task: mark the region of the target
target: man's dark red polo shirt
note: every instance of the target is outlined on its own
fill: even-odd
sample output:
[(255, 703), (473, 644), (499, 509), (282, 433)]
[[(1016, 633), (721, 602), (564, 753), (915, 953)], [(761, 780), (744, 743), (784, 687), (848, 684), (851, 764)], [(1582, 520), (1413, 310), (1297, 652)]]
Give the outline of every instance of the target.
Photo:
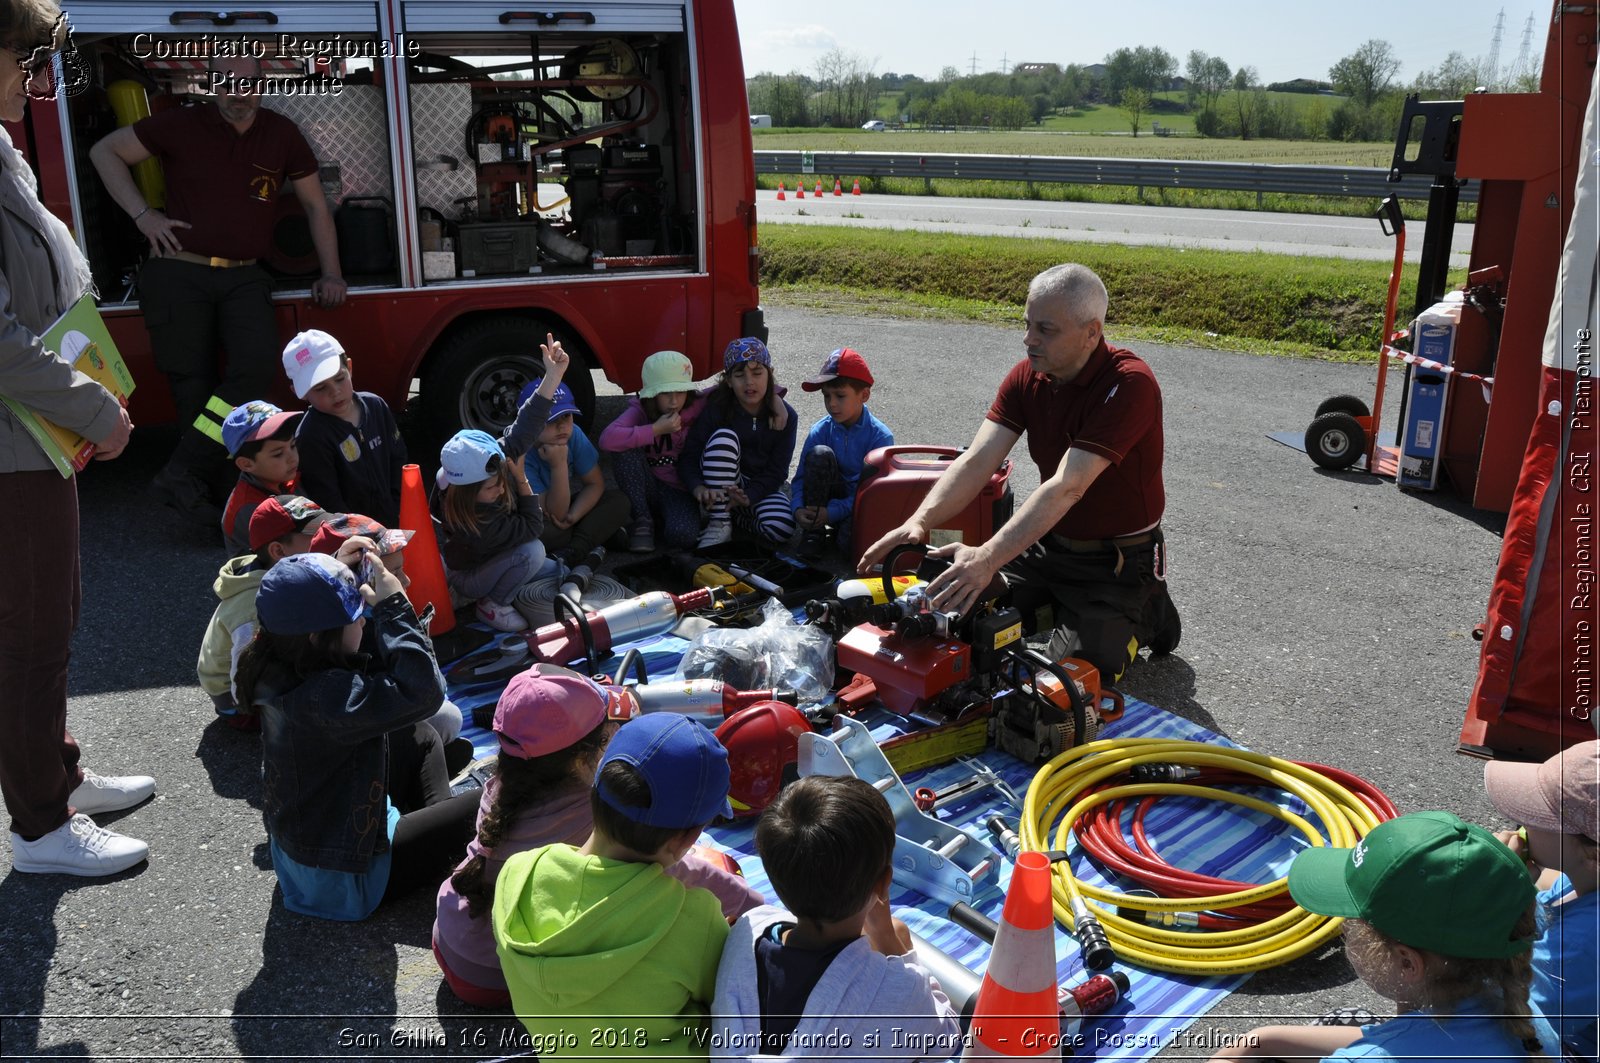
[(279, 192), (282, 185), (319, 172), (316, 158), (294, 121), (262, 107), (247, 131), (239, 135), (212, 104), (203, 105), (175, 108), (144, 118), (132, 126), (141, 143), (161, 161), (165, 179), (168, 217), (190, 223), (192, 228), (176, 232), (183, 249), (200, 255), (239, 259), (264, 258), (270, 253)]
[(1038, 466), (1041, 482), (1055, 474), (1068, 448), (1078, 448), (1103, 456), (1112, 463), (1052, 530), (1057, 535), (1080, 540), (1105, 539), (1141, 532), (1161, 520), (1165, 500), (1162, 473), (1164, 448), (1160, 389), (1148, 365), (1130, 351), (1109, 346), (1102, 340), (1081, 371), (1069, 382), (1058, 384), (1045, 375), (1032, 371), (1026, 358), (1017, 364), (1002, 382), (986, 418), (1026, 437), (1030, 456)]

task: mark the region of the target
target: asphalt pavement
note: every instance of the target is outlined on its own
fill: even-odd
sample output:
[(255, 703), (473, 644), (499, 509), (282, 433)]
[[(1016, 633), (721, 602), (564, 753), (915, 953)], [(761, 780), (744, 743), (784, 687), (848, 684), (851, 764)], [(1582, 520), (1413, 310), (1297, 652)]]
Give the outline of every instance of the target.
[[(199, 640), (214, 604), (210, 582), (226, 554), (214, 537), (180, 526), (150, 498), (147, 485), (172, 437), (140, 429), (127, 456), (81, 477), (84, 609), (73, 658), (69, 723), (99, 773), (151, 772), (159, 781), (153, 801), (102, 821), (150, 842), (151, 861), (108, 882), (13, 873), (0, 845), (0, 1040), (5, 1058), (489, 1058), (514, 1046), (517, 1027), (459, 1004), (443, 986), (429, 948), (433, 897), (422, 892), (358, 925), (291, 916), (276, 899), (257, 800), (258, 740), (220, 726), (193, 676)], [(1374, 368), (1134, 344), (1152, 365), (1164, 390), (1172, 593), (1183, 615), (1183, 642), (1173, 656), (1133, 666), (1122, 689), (1267, 754), (1340, 766), (1378, 783), (1403, 811), (1442, 807), (1483, 823), (1495, 822), (1481, 791), (1481, 765), (1453, 752), (1479, 655), (1470, 631), (1482, 616), (1497, 558), (1502, 520), (1440, 495), (1410, 495), (1368, 475), (1320, 473), (1304, 455), (1267, 439), (1269, 430), (1304, 428), (1321, 398), (1342, 393), (1371, 396)], [(863, 351), (879, 380), (870, 405), (904, 443), (962, 444), (971, 438), (1001, 376), (1021, 355), (1021, 329), (837, 315), (781, 308), (768, 313), (779, 381), (796, 381), (842, 343)], [(1195, 1035), (1233, 1032), (1353, 1004), (1381, 1011), (1382, 1003), (1359, 983), (1335, 946), (1254, 978), (1191, 1029)], [(1020, 494), (1038, 483), (1021, 447), (1015, 481)], [(822, 414), (815, 395), (796, 394), (804, 424)], [(602, 421), (621, 408), (612, 387), (599, 404)], [(1196, 1054), (1179, 1044), (1167, 1057)]]

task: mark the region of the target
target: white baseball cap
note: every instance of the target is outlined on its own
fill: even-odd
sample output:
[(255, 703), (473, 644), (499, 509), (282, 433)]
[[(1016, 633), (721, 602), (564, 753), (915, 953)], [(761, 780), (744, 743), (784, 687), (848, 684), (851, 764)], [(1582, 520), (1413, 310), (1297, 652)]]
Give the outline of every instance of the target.
[(282, 357), (283, 364), (297, 398), (304, 399), (312, 388), (337, 374), (345, 351), (338, 341), (328, 333), (315, 329), (299, 332), (285, 347)]

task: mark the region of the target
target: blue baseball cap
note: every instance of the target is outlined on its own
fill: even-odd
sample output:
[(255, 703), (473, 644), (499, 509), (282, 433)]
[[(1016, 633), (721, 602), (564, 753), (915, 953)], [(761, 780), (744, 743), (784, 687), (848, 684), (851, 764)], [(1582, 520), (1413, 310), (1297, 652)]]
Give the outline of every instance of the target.
[(346, 565), (325, 554), (309, 553), (289, 556), (279, 561), (263, 576), (256, 599), (257, 617), (263, 629), (277, 635), (303, 634), (342, 628), (361, 617), (365, 603), (358, 589), (354, 572)]
[(475, 429), (458, 431), (443, 447), (441, 453), (441, 467), (436, 478), (438, 482), (453, 485), (467, 485), (481, 483), (497, 473), (505, 458), (499, 442), (487, 432)]
[[(552, 407), (547, 419), (547, 423), (567, 413), (581, 416), (570, 389), (565, 383), (557, 385), (552, 400)], [(526, 384), (519, 394), (518, 404), (519, 408), (534, 394), (542, 382), (542, 377)]]
[(260, 400), (253, 400), (236, 407), (227, 415), (222, 427), (222, 440), (230, 457), (236, 457), (244, 445), (251, 442), (270, 438), (287, 425), (297, 423), (302, 416), (303, 412), (286, 412), (276, 405)]
[[(596, 773), (595, 790), (607, 805), (630, 820), (643, 825), (671, 829), (683, 829), (707, 825), (718, 817), (732, 818), (733, 812), (729, 800), (730, 772), (727, 750), (709, 730), (684, 716), (672, 712), (643, 715), (624, 724), (608, 744)], [(613, 760), (629, 764), (643, 776), (651, 793), (650, 805), (642, 807), (622, 804), (600, 783), (600, 771)]]
[(753, 337), (745, 337), (731, 341), (724, 351), (724, 371), (732, 370), (737, 365), (753, 361), (771, 369), (772, 359), (767, 347), (760, 339)]

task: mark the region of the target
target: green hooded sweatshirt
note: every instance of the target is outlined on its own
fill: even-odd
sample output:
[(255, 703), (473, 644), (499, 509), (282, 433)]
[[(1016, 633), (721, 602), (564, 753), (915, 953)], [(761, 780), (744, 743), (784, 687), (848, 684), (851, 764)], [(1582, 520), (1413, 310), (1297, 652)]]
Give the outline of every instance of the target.
[(659, 1055), (706, 1059), (707, 1009), (714, 996), (715, 978), (728, 927), (716, 897), (707, 890), (687, 888), (657, 865), (586, 856), (567, 844), (554, 844), (509, 857), (497, 880), (492, 915), (495, 942), (516, 1013), (531, 1035), (540, 1058), (610, 1055), (622, 1058)]

